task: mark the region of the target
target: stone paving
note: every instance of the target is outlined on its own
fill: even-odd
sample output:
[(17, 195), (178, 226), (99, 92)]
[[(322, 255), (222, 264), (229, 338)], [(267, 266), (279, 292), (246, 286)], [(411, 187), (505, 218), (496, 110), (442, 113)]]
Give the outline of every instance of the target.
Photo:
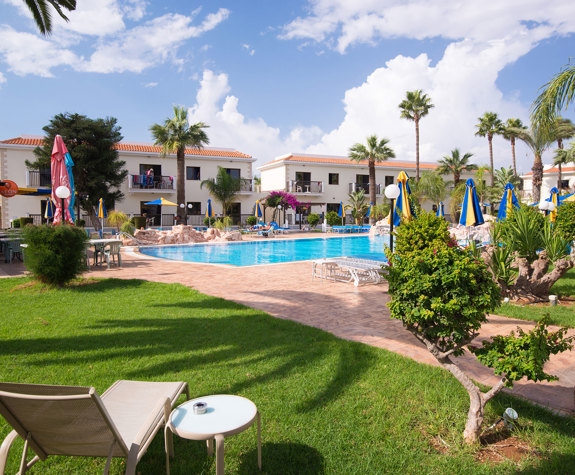
[[(312, 279), (310, 262), (301, 262), (243, 267), (237, 267), (168, 261), (152, 258), (123, 250), (123, 267), (102, 268), (90, 271), (86, 276), (128, 279), (135, 278), (167, 283), (180, 283), (206, 294), (231, 300), (266, 312), (278, 318), (292, 320), (330, 332), (339, 337), (390, 350), (426, 364), (437, 365), (436, 361), (414, 337), (404, 329), (399, 321), (391, 319), (386, 304), (389, 299), (386, 284), (356, 287), (351, 284)], [(548, 373), (559, 376), (560, 381), (549, 383), (535, 383), (524, 381), (517, 383), (511, 392), (541, 405), (563, 413), (575, 414), (575, 350), (559, 355), (554, 355), (545, 368)], [(487, 324), (483, 325), (478, 341), (496, 334), (506, 334), (520, 326), (524, 329), (532, 328), (534, 323), (491, 315)], [(470, 355), (466, 354), (457, 360), (472, 378), (486, 385), (493, 385), (498, 379)], [(16, 275), (24, 270), (22, 264), (14, 264), (10, 270), (5, 269), (8, 265), (0, 265), (0, 274)], [(575, 330), (570, 330), (569, 335), (575, 335)]]

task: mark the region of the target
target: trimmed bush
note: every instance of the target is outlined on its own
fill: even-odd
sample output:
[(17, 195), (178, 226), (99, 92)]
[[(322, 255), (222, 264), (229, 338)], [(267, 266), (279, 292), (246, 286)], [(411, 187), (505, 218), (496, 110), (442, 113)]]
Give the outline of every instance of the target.
[(146, 226), (146, 217), (142, 216), (135, 216), (131, 218), (131, 220), (133, 224), (136, 229), (145, 228)]
[(123, 232), (133, 235), (135, 231), (135, 228), (133, 224), (129, 222), (126, 222), (121, 225), (120, 231)]
[(28, 226), (24, 228), (24, 240), (28, 247), (25, 251), (26, 261), (26, 266), (38, 280), (48, 284), (61, 286), (79, 275), (84, 269), (85, 250), (88, 239), (86, 232), (74, 226), (64, 225), (53, 226), (48, 225)]
[(315, 228), (319, 222), (320, 221), (320, 217), (319, 215), (315, 213), (312, 213), (308, 215), (307, 220), (309, 224), (312, 228)]
[(338, 216), (338, 213), (334, 211), (329, 211), (331, 212), (326, 213), (326, 220), (328, 225), (331, 226), (337, 226), (342, 224), (342, 218)]
[(216, 218), (213, 218), (205, 217), (203, 221), (204, 225), (205, 226), (209, 227), (210, 225), (214, 225), (215, 221), (216, 223)]
[(246, 219), (246, 221), (247, 225), (252, 226), (256, 225), (258, 221), (258, 218), (255, 216), (248, 216)]
[(20, 225), (22, 228), (26, 226), (27, 225), (33, 225), (33, 218), (31, 217), (21, 217), (19, 221)]
[(81, 227), (85, 227), (85, 223), (86, 224), (84, 219), (76, 219), (76, 223), (75, 221), (76, 226)]
[(557, 216), (555, 222), (555, 227), (564, 240), (571, 242), (575, 239), (575, 202), (559, 206), (557, 210)]
[(12, 224), (13, 228), (20, 228), (20, 219), (18, 218), (14, 219), (13, 218)]

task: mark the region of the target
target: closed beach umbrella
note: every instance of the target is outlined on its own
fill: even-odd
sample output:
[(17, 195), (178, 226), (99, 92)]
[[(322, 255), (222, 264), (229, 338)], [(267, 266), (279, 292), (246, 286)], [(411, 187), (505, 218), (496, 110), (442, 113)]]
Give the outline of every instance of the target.
[(557, 188), (553, 187), (550, 192), (550, 196), (546, 201), (554, 203), (555, 207), (553, 211), (550, 214), (550, 219), (553, 223), (554, 222), (557, 216), (557, 209), (562, 203), (562, 202), (559, 198), (559, 192)]
[(107, 216), (107, 212), (104, 203), (103, 198), (101, 198), (100, 197), (98, 206), (97, 217), (100, 218), (101, 222), (101, 230), (99, 231), (100, 237), (103, 237), (103, 234), (104, 220)]
[(401, 216), (406, 220), (409, 220), (416, 216), (409, 200), (409, 196), (411, 192), (409, 184), (409, 178), (406, 173), (402, 171), (399, 174), (397, 178), (397, 184), (400, 190), (400, 193), (395, 203), (395, 206), (393, 212), (394, 226), (399, 226), (401, 222)]
[(338, 212), (338, 216), (342, 218), (342, 225), (343, 225), (345, 217), (345, 209), (343, 203), (344, 202), (340, 202), (340, 204)]
[(440, 202), (437, 211), (436, 216), (439, 217), (445, 217), (444, 208), (444, 203), (442, 202)]
[(466, 191), (462, 207), (461, 217), (459, 223), (465, 226), (476, 226), (484, 223), (484, 221), (477, 196), (473, 179), (468, 179), (466, 183)]
[[(72, 223), (72, 218), (69, 209), (72, 197), (72, 191), (70, 188), (70, 183), (68, 171), (66, 165), (66, 155), (68, 152), (61, 136), (56, 135), (51, 156), (51, 170), (52, 192), (52, 198), (56, 206), (54, 217), (54, 224), (58, 224), (62, 221)], [(64, 210), (62, 210), (62, 200), (56, 194), (56, 189), (61, 186), (66, 186), (71, 192), (69, 197), (64, 200)]]
[(74, 206), (75, 202), (75, 188), (73, 175), (72, 168), (75, 165), (69, 152), (66, 149), (65, 158), (65, 162), (68, 175), (71, 194), (70, 195), (68, 209), (72, 222), (76, 221), (75, 220)]
[(512, 211), (513, 207), (519, 208), (519, 203), (517, 198), (514, 192), (514, 187), (511, 183), (507, 183), (505, 187), (504, 192), (499, 208), (497, 219), (497, 221), (503, 221), (507, 218), (508, 214)]
[(369, 208), (367, 213), (366, 216), (368, 218), (370, 217), (373, 209), (373, 205), (374, 206), (373, 202), (370, 202)]
[(45, 213), (44, 215), (45, 219), (49, 219), (54, 217), (55, 207), (51, 199), (47, 197), (46, 204)]
[(211, 201), (211, 199), (208, 199), (206, 213), (205, 217), (209, 218), (209, 226), (211, 226), (211, 218), (213, 218), (215, 217), (215, 213), (214, 213)]
[(263, 216), (259, 200), (256, 200), (254, 208), (254, 215), (255, 217), (260, 218)]

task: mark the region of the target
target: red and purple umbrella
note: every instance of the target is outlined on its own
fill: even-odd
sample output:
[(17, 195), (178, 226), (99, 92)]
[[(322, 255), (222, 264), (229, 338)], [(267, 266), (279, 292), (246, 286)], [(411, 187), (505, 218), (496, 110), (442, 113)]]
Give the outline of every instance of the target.
[(68, 171), (66, 165), (65, 157), (68, 151), (60, 135), (56, 135), (51, 157), (52, 198), (56, 206), (53, 223), (58, 224), (62, 222), (63, 213), (62, 210), (62, 200), (56, 194), (56, 189), (62, 185), (70, 189), (70, 196), (64, 200), (64, 221), (68, 223), (73, 223), (69, 208), (72, 197), (72, 193)]

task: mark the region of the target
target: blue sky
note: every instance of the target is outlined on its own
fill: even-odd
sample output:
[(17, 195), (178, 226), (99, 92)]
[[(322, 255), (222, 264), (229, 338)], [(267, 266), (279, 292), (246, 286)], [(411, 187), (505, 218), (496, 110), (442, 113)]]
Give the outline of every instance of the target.
[[(372, 133), (388, 138), (399, 160), (414, 160), (414, 124), (399, 118), (398, 105), (407, 90), (424, 89), (436, 106), (421, 123), (421, 160), (435, 161), (456, 147), (474, 153), (476, 163), (488, 163), (487, 141), (474, 136), (476, 119), (487, 111), (497, 112), (501, 118), (518, 117), (527, 123), (529, 107), (537, 92), (574, 55), (575, 10), (571, 1), (513, 0), (506, 1), (390, 0), (308, 0), (283, 2), (264, 0), (209, 1), (80, 0), (68, 23), (57, 20), (51, 37), (40, 37), (21, 0), (0, 0), (0, 138), (42, 134), (42, 128), (58, 112), (77, 112), (93, 117), (116, 116), (127, 142), (150, 142), (149, 125), (165, 120), (174, 104), (190, 107), (191, 120), (208, 122), (211, 146), (230, 147), (255, 156), (260, 164), (286, 153), (301, 152), (344, 155), (349, 147)], [(494, 139), (496, 166), (510, 165), (510, 145), (501, 138)], [(526, 149), (519, 148), (520, 170), (529, 171), (532, 159)], [(574, 119), (573, 107), (563, 115)]]

